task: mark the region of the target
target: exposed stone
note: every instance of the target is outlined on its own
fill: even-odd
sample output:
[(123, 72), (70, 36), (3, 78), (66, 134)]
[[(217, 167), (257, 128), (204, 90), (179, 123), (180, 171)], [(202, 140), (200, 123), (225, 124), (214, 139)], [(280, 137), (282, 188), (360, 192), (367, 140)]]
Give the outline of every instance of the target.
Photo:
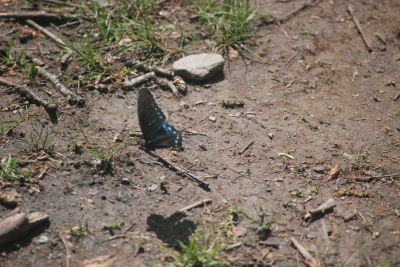
[(201, 82), (207, 80), (207, 79), (216, 75), (222, 71), (224, 63), (224, 60), (222, 56), (218, 54), (211, 54), (204, 53), (200, 54), (196, 54), (184, 57), (176, 61), (173, 65), (173, 69), (175, 73), (179, 75), (188, 80), (192, 80)]

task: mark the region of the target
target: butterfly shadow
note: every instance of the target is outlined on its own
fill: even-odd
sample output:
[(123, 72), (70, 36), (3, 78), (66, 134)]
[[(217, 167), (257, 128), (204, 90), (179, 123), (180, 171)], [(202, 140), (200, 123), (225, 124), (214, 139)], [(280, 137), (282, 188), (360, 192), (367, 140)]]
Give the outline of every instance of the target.
[(179, 243), (180, 242), (184, 244), (189, 244), (189, 236), (195, 231), (196, 227), (195, 223), (191, 220), (183, 219), (187, 214), (180, 212), (176, 212), (168, 217), (164, 217), (161, 215), (155, 214), (151, 214), (147, 219), (147, 224), (148, 226), (147, 231), (151, 231), (155, 233), (159, 239), (166, 243), (171, 247), (177, 250), (180, 250)]

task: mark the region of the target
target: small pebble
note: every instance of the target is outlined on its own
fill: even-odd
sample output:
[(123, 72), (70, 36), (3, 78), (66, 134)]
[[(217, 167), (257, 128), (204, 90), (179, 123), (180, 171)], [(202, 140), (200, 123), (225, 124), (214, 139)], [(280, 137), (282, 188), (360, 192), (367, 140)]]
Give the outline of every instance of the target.
[(124, 177), (122, 177), (121, 180), (121, 184), (125, 185), (129, 185), (131, 182), (128, 178)]
[(49, 239), (46, 235), (42, 235), (38, 237), (35, 241), (36, 244), (44, 244), (48, 242), (49, 240)]
[(317, 165), (319, 166), (316, 166), (312, 169), (316, 172), (319, 173), (324, 173), (326, 170), (326, 166), (322, 165)]
[(217, 122), (215, 121), (217, 120), (215, 116), (211, 115), (207, 118), (211, 121), (213, 122)]

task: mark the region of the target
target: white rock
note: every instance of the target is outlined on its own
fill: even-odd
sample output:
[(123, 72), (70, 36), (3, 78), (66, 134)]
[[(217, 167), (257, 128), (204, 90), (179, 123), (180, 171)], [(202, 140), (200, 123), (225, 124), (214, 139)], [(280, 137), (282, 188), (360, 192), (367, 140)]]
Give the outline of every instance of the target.
[(211, 54), (203, 53), (201, 54), (196, 54), (184, 57), (174, 62), (173, 67), (174, 72), (179, 75), (188, 80), (203, 81), (217, 74), (223, 70), (224, 59), (221, 55), (217, 54)]

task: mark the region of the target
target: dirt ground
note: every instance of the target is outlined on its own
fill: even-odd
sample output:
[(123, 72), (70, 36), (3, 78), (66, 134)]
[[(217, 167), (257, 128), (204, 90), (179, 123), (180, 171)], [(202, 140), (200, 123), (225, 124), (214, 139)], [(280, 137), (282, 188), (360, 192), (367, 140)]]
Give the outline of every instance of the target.
[[(116, 255), (114, 266), (167, 266), (179, 240), (186, 243), (194, 230), (217, 226), (225, 218), (228, 208), (235, 206), (252, 218), (259, 216), (257, 205), (265, 209), (266, 217), (275, 221), (266, 242), (260, 242), (250, 219), (243, 215), (235, 229), (235, 246), (220, 253), (229, 266), (306, 266), (304, 259), (290, 243), (293, 236), (325, 266), (400, 266), (400, 176), (373, 179), (368, 182), (355, 182), (352, 177), (380, 176), (399, 172), (400, 154), (400, 102), (393, 99), (400, 89), (395, 83), (400, 81), (400, 2), (395, 0), (373, 1), (326, 0), (303, 10), (283, 24), (259, 25), (256, 32), (256, 44), (253, 48), (258, 60), (238, 59), (225, 64), (223, 80), (205, 85), (190, 85), (186, 96), (177, 99), (170, 92), (154, 89), (155, 98), (175, 126), (207, 135), (184, 133), (183, 152), (160, 148), (157, 153), (186, 168), (209, 182), (211, 191), (207, 192), (192, 182), (170, 170), (139, 148), (136, 91), (121, 91), (102, 94), (95, 90), (82, 90), (78, 93), (86, 98), (86, 105), (82, 108), (65, 104), (60, 108), (58, 124), (50, 124), (43, 108), (30, 104), (15, 113), (4, 108), (25, 101), (7, 87), (0, 86), (1, 122), (11, 125), (19, 123), (10, 135), (0, 137), (0, 158), (35, 159), (43, 154), (29, 152), (24, 141), (33, 129), (47, 123), (57, 152), (51, 159), (34, 161), (26, 166), (36, 176), (47, 166), (47, 171), (39, 184), (11, 185), (22, 195), (18, 205), (23, 212), (42, 211), (49, 215), (50, 225), (3, 249), (0, 258), (0, 266), (66, 266), (66, 249), (59, 236), (75, 226), (82, 226), (90, 232), (85, 237), (69, 239), (70, 266), (77, 266), (85, 260), (105, 255)], [(259, 0), (257, 5), (259, 12), (271, 14), (278, 18), (283, 17), (307, 1)], [(304, 214), (332, 197), (337, 205), (333, 211), (307, 225), (303, 223)], [(91, 163), (94, 155), (112, 155), (112, 174), (101, 174)], [(369, 53), (347, 10), (350, 2), (354, 11), (374, 51)], [(186, 216), (175, 213), (181, 208), (204, 198), (212, 199), (212, 205), (194, 209)], [(10, 32), (22, 26), (13, 20), (2, 20), (0, 30), (2, 43), (10, 37)], [(220, 104), (232, 96), (245, 102), (244, 108), (226, 109)], [(5, 71), (1, 77), (23, 84), (26, 78), (17, 70), (13, 75)], [(0, 1), (0, 11), (16, 10), (27, 2), (12, 1), (7, 5)], [(342, 170), (337, 178), (328, 181), (329, 172), (338, 163)], [(42, 35), (39, 41), (43, 50), (51, 48), (52, 42)], [(357, 210), (355, 219), (344, 223), (342, 216)], [(85, 148), (82, 154), (70, 152), (75, 143)], [(160, 189), (160, 176), (165, 176), (167, 193)], [(43, 234), (50, 240), (40, 245), (37, 238)], [(104, 230), (104, 225), (120, 225), (120, 229)], [(5, 215), (10, 210), (0, 206), (0, 215)], [(44, 83), (50, 91), (56, 91), (50, 83)], [(1, 191), (11, 188), (4, 181)], [(211, 114), (217, 118), (215, 122), (208, 119)], [(63, 96), (55, 95), (53, 102)], [(383, 43), (376, 35), (383, 36)], [(120, 140), (114, 143), (116, 134)], [(38, 48), (31, 44), (32, 51)]]

